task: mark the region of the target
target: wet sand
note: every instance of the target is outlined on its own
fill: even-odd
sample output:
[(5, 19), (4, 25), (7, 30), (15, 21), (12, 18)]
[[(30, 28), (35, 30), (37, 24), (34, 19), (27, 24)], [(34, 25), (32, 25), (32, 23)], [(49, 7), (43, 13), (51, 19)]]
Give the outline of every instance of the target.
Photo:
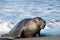
[(51, 36), (49, 37), (37, 37), (29, 38), (25, 38), (13, 39), (16, 40), (60, 40), (60, 36), (56, 36), (52, 37)]
[(36, 37), (28, 38), (24, 38), (12, 39), (4, 38), (0, 38), (0, 40), (60, 40), (60, 36), (52, 36), (54, 37), (50, 36), (48, 37)]

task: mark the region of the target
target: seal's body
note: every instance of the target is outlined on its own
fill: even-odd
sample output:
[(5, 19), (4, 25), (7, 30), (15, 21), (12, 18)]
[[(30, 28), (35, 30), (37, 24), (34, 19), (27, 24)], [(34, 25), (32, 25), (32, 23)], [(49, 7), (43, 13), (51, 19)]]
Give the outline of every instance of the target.
[(36, 36), (37, 33), (39, 37), (40, 35), (40, 31), (42, 28), (43, 30), (46, 24), (45, 20), (43, 20), (43, 19), (39, 17), (34, 17), (36, 18), (28, 18), (21, 21), (9, 32), (9, 35), (14, 38), (18, 37), (20, 34), (20, 37), (32, 37)]
[(30, 37), (34, 36), (35, 33), (39, 30), (40, 30), (40, 29), (34, 20), (30, 20), (32, 21), (27, 22), (23, 29), (22, 34), (21, 38), (22, 37)]
[(19, 37), (17, 36), (21, 37), (22, 32), (26, 27), (27, 29), (27, 22), (28, 22), (33, 19), (27, 18), (29, 19), (24, 19), (15, 25), (14, 29), (13, 27), (12, 29), (9, 33), (10, 36), (14, 38)]

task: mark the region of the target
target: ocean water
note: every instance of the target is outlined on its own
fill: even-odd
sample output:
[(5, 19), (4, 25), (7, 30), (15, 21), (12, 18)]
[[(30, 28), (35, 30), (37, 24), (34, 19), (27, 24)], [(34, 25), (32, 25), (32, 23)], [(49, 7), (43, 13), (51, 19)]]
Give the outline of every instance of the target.
[[(13, 24), (15, 24), (21, 20), (25, 18), (32, 18), (37, 16), (43, 18), (46, 22), (46, 28), (44, 29), (42, 29), (41, 33), (47, 35), (56, 36), (60, 36), (60, 0), (0, 0), (0, 34), (8, 33), (11, 29), (9, 29), (9, 26), (7, 26), (8, 24), (11, 25), (12, 24), (11, 28), (15, 25)], [(3, 25), (5, 26), (2, 26)], [(7, 28), (7, 29), (6, 30), (6, 28)]]

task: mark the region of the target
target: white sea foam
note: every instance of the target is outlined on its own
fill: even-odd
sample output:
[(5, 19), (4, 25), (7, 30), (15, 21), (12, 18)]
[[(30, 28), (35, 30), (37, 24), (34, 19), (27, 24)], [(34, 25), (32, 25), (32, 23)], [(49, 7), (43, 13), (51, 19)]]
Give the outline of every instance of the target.
[(4, 34), (9, 33), (9, 32), (13, 27), (13, 25), (8, 23), (9, 22), (4, 22), (0, 23), (0, 34)]

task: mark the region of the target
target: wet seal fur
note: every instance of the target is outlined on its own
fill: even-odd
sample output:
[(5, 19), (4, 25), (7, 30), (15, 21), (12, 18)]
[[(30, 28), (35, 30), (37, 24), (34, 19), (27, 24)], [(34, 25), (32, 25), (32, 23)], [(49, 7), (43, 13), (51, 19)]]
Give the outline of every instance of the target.
[(42, 29), (44, 29), (46, 24), (45, 20), (39, 17), (33, 17), (35, 18), (30, 18), (24, 19), (18, 23), (17, 24), (13, 29), (12, 27), (12, 29), (9, 33), (8, 35), (14, 38), (17, 38), (18, 36), (22, 38), (29, 37), (34, 37), (38, 34), (39, 37), (40, 35), (41, 28)]

